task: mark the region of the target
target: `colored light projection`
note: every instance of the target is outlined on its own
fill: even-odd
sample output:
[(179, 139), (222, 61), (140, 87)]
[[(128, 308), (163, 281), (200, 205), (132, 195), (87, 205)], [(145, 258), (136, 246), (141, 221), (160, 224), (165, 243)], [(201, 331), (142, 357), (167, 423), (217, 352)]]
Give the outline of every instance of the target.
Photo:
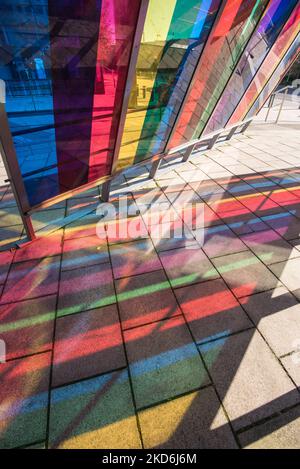
[(3, 52), (0, 67), (0, 78), (7, 82), (7, 109), (19, 163), (31, 206), (97, 179), (110, 173), (116, 135), (132, 44), (140, 6), (140, 0), (69, 0), (48, 2), (44, 0), (33, 6), (31, 1), (17, 0), (12, 2), (4, 0), (1, 4), (1, 44)]
[[(296, 220), (288, 211), (274, 211), (269, 199), (261, 191), (262, 186), (271, 197), (290, 200), (298, 186), (299, 173), (290, 168), (288, 179), (286, 169), (278, 171), (276, 183), (268, 178), (269, 173), (244, 175), (245, 180), (233, 177), (216, 179), (231, 192), (216, 193), (214, 198), (206, 199), (216, 217), (220, 215), (225, 223), (221, 225), (208, 224), (204, 246), (162, 249), (155, 250), (149, 239), (137, 241), (133, 246), (121, 244), (110, 246), (112, 265), (102, 257), (107, 247), (105, 239), (99, 250), (95, 244), (91, 250), (91, 236), (77, 238), (74, 230), (67, 229), (67, 238), (62, 246), (59, 234), (50, 234), (51, 242), (44, 239), (18, 250), (4, 290), (6, 303), (0, 306), (0, 333), (8, 345), (9, 359), (1, 368), (0, 447), (26, 446), (38, 442), (52, 448), (136, 448), (140, 446), (140, 434), (146, 447), (177, 447), (181, 441), (197, 448), (206, 436), (215, 447), (217, 442), (224, 445), (224, 423), (216, 424), (216, 415), (220, 415), (220, 402), (210, 384), (206, 370), (212, 375), (218, 369), (220, 378), (214, 381), (225, 397), (235, 385), (236, 393), (231, 400), (231, 408), (236, 408), (236, 396), (240, 395), (240, 381), (235, 384), (250, 347), (257, 347), (256, 332), (243, 309), (263, 321), (270, 315), (282, 312), (299, 303), (270, 273), (266, 265), (280, 258), (289, 259), (292, 249), (275, 231), (293, 240)], [(277, 397), (270, 399), (268, 394), (265, 398), (266, 404), (245, 400), (251, 404), (232, 420), (248, 425), (253, 419), (273, 415)], [(256, 380), (249, 395), (260, 380), (260, 386), (265, 389), (263, 373), (257, 377), (257, 368), (254, 362), (253, 375)], [(59, 263), (57, 257), (63, 249), (63, 255), (58, 304), (57, 299)], [(241, 243), (232, 233), (243, 234), (242, 240), (250, 248), (241, 252)], [(203, 196), (212, 180), (204, 182), (197, 190)], [(280, 334), (276, 345), (288, 347)], [(79, 280), (82, 284), (81, 296), (75, 293)], [(54, 256), (45, 259), (50, 244)], [(278, 396), (285, 395), (286, 390), (279, 387)], [(137, 424), (136, 409), (139, 413), (140, 433)], [(203, 409), (210, 411), (203, 420)], [(115, 288), (112, 281), (112, 268), (115, 276)], [(171, 201), (174, 191), (166, 193)], [(218, 268), (218, 273), (213, 267), (211, 259)], [(156, 195), (164, 195), (161, 188)], [(282, 262), (282, 272), (287, 263)], [(267, 335), (268, 324), (263, 331)], [(247, 363), (247, 377), (250, 359)], [(130, 379), (126, 366), (128, 362)]]
[[(41, 0), (34, 4), (28, 0), (2, 0), (0, 7), (0, 78), (6, 82), (7, 94), (6, 108), (22, 176), (30, 206), (35, 207), (52, 198), (102, 180), (106, 176), (172, 148), (198, 138), (202, 131), (207, 133), (243, 117), (275, 70), (283, 74), (285, 62), (283, 58), (296, 35), (299, 21), (299, 2), (295, 0), (189, 0), (149, 0), (145, 19), (141, 14), (141, 0)], [(139, 17), (142, 30), (141, 44), (133, 44)], [(124, 105), (125, 85), (130, 93), (128, 108)], [(134, 73), (132, 82), (128, 74), (130, 64)], [(279, 61), (283, 60), (282, 67), (277, 69)], [(251, 83), (252, 88), (242, 100)], [(132, 53), (138, 48), (137, 56)]]
[(120, 168), (162, 152), (191, 79), (193, 72), (214, 22), (221, 0), (193, 0), (189, 2), (182, 0), (169, 0), (162, 2), (158, 0), (151, 0), (145, 22), (144, 31), (136, 68), (135, 81), (131, 92), (129, 109), (127, 113), (118, 166)]
[[(270, 77), (277, 66), (282, 68), (286, 70), (286, 61), (281, 62), (282, 59), (300, 30), (300, 6), (299, 4), (286, 24), (283, 30), (258, 72), (243, 98), (234, 112), (228, 124), (230, 125), (243, 119), (243, 118)], [(277, 64), (280, 60), (280, 65)]]
[(288, 20), (298, 2), (293, 0), (288, 2), (281, 0), (272, 0), (267, 10), (258, 27), (247, 46), (245, 51), (220, 100), (203, 133), (204, 135), (224, 127), (245, 93), (252, 80), (255, 78), (260, 67), (280, 33), (285, 24)]
[(294, 61), (300, 53), (300, 32), (290, 47), (286, 54), (278, 66), (270, 79), (259, 95), (256, 99), (246, 115), (247, 118), (254, 116), (261, 108), (274, 89), (275, 89), (279, 82), (283, 79), (287, 69), (292, 65)]
[(171, 140), (170, 146), (173, 147), (192, 139), (197, 138), (203, 129), (226, 85), (242, 53), (268, 2), (266, 1), (248, 1), (232, 0), (227, 2), (215, 30), (211, 35), (202, 58), (199, 64), (187, 102), (180, 117), (180, 122), (174, 135)]

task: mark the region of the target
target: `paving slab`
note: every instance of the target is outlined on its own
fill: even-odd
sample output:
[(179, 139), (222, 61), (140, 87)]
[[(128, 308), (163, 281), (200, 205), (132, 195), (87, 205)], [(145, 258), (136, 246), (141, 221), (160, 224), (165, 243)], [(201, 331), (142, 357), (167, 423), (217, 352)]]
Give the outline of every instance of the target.
[(262, 291), (269, 290), (281, 285), (279, 281), (255, 255), (249, 251), (234, 254), (213, 259), (213, 262), (218, 271), (224, 279), (229, 287), (237, 297), (245, 296)]
[(299, 393), (282, 367), (258, 332), (249, 330), (206, 344), (199, 346), (200, 350), (211, 375), (216, 388), (230, 419), (234, 429), (238, 430), (261, 420), (287, 407), (299, 403)]
[(16, 250), (14, 262), (20, 262), (35, 259), (40, 259), (45, 257), (56, 256), (60, 255), (62, 251), (62, 242), (63, 230), (59, 230), (51, 234), (40, 238), (30, 244), (22, 246), (21, 248)]
[(57, 293), (58, 289), (58, 285), (60, 264), (60, 257), (56, 256), (16, 263), (11, 266), (1, 299), (1, 303), (5, 303), (27, 299)]
[(53, 390), (51, 396), (49, 440), (49, 448), (72, 449), (139, 449), (141, 446), (127, 372), (124, 370), (86, 380)]
[(130, 370), (137, 408), (142, 408), (166, 400), (208, 384), (208, 378), (204, 367), (183, 317), (177, 317), (168, 320), (143, 326), (125, 331), (124, 336)]
[(159, 253), (160, 259), (170, 281), (172, 287), (177, 287), (189, 284), (205, 281), (219, 277), (218, 273), (204, 253), (198, 246), (189, 246), (184, 248), (161, 252)]
[(108, 305), (116, 302), (111, 266), (109, 263), (83, 267), (79, 269), (61, 272), (57, 316), (62, 316)]
[(280, 281), (300, 300), (300, 257), (295, 259), (291, 259), (285, 262), (281, 262), (276, 264), (273, 264), (270, 268)]
[(197, 343), (204, 342), (252, 327), (254, 327), (237, 301), (222, 279), (217, 279), (211, 281), (175, 289), (176, 296), (194, 337)]
[(297, 249), (293, 249), (289, 243), (285, 240), (277, 233), (273, 229), (270, 229), (254, 233), (241, 236), (241, 240), (252, 250), (257, 257), (263, 261), (267, 265), (286, 260), (296, 257), (299, 257), (300, 253)]
[(295, 341), (300, 338), (300, 304), (294, 296), (284, 287), (280, 287), (270, 291), (260, 293), (240, 299), (242, 305), (258, 329), (262, 334), (276, 355), (279, 357), (295, 350)]
[(145, 448), (168, 449), (228, 449), (238, 448), (225, 415), (218, 400), (215, 391), (209, 387), (187, 395), (139, 412), (139, 420), (144, 444)]
[(109, 257), (106, 236), (103, 240), (97, 236), (87, 236), (89, 237), (76, 238), (65, 241), (63, 247), (62, 266), (62, 270), (69, 270), (92, 265), (105, 263), (109, 262)]
[(61, 385), (107, 372), (126, 366), (125, 357), (118, 314), (116, 304), (68, 316), (58, 318), (56, 325), (53, 365), (53, 372), (52, 385), (57, 387)]
[(140, 240), (122, 244), (117, 244), (110, 246), (110, 251), (114, 277), (116, 279), (124, 277), (153, 271), (161, 269), (161, 264), (152, 244), (151, 240)]
[(0, 338), (5, 341), (6, 347), (6, 360), (11, 359), (45, 351), (52, 349), (53, 331), (56, 306), (56, 295), (52, 295), (39, 298), (4, 305), (0, 306)]
[(0, 447), (6, 449), (28, 445), (46, 439), (47, 415), (48, 395), (50, 372), (50, 367), (51, 353), (43, 353), (33, 356), (10, 361), (1, 364), (0, 369), (1, 386), (0, 387), (0, 400), (2, 404), (0, 410)]
[(207, 228), (201, 229), (196, 232), (196, 240), (200, 234), (200, 240), (203, 234), (203, 243), (202, 248), (209, 258), (217, 257), (244, 251), (248, 250), (247, 246), (240, 239), (227, 225), (223, 224), (224, 225), (220, 225)]
[(182, 314), (175, 297), (171, 289), (170, 284), (163, 270), (158, 271), (152, 272), (122, 279), (116, 281), (117, 298), (118, 302), (121, 320), (122, 328), (127, 329), (163, 319), (167, 319), (174, 316)]

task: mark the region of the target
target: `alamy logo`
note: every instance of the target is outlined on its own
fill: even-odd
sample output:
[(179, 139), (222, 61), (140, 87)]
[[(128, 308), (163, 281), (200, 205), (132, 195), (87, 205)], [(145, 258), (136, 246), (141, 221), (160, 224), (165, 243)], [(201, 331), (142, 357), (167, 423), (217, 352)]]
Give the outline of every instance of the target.
[(148, 192), (146, 202), (139, 200), (137, 205), (130, 199), (125, 196), (120, 198), (117, 205), (110, 203), (99, 204), (96, 213), (100, 218), (96, 228), (97, 236), (101, 239), (107, 236), (111, 239), (125, 240), (126, 239), (135, 239), (139, 237), (144, 237), (146, 233), (150, 234), (152, 239), (171, 239), (171, 238), (188, 240), (193, 238), (197, 240), (198, 244), (203, 245), (204, 229), (204, 204), (191, 201), (184, 201), (175, 209), (169, 203), (156, 201), (154, 191), (152, 199), (152, 194)]

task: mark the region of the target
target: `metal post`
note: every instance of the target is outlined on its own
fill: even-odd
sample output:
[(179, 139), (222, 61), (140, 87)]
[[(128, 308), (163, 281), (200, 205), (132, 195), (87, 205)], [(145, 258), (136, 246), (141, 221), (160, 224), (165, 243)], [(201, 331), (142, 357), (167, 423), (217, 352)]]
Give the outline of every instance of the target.
[(252, 119), (250, 120), (244, 124), (244, 125), (242, 129), (242, 133), (244, 133), (250, 125), (252, 123)]
[(183, 156), (182, 161), (183, 162), (187, 162), (189, 159), (194, 149), (195, 145), (190, 145), (192, 146), (188, 147)]
[(162, 157), (160, 155), (158, 158), (158, 156), (154, 158), (153, 161), (150, 171), (149, 176), (150, 179), (154, 179), (158, 170), (160, 166), (162, 161)]
[(17, 158), (11, 133), (5, 108), (5, 82), (0, 79), (0, 149), (7, 174), (19, 211), (25, 230), (27, 236), (30, 241), (33, 241), (36, 237), (29, 212), (30, 207), (22, 177)]
[(233, 127), (229, 132), (226, 138), (226, 141), (230, 140), (233, 136), (235, 132), (239, 126), (237, 125)]
[(288, 88), (286, 88), (285, 92), (282, 98), (281, 104), (278, 112), (277, 118), (275, 122), (277, 124), (279, 120), (279, 119), (283, 106), (284, 103), (288, 92)]
[(212, 149), (215, 144), (217, 141), (223, 130), (222, 131), (217, 133), (216, 135), (212, 137), (208, 145), (208, 149)]
[(265, 118), (265, 122), (267, 122), (269, 115), (271, 109), (273, 105), (274, 99), (272, 101), (271, 97), (272, 99), (272, 96), (276, 96), (275, 95), (271, 95), (270, 100), (268, 104), (268, 108), (267, 113)]
[(109, 200), (110, 192), (111, 180), (108, 180), (102, 184), (101, 193), (101, 200), (104, 202), (108, 202)]

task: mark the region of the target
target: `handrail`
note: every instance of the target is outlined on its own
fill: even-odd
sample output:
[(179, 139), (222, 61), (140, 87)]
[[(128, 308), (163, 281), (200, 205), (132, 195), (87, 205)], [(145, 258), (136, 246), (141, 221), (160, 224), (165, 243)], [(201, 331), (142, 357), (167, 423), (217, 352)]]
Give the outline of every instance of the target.
[(171, 149), (168, 151), (167, 155), (170, 155), (189, 148), (189, 147), (197, 145), (201, 143), (209, 140), (210, 141), (216, 137), (218, 137), (223, 133), (228, 131), (230, 132), (234, 129), (236, 129), (241, 126), (243, 125), (244, 127), (250, 125), (250, 124), (253, 119), (253, 117), (251, 117), (230, 126), (220, 129), (219, 129), (208, 134), (200, 137), (199, 139), (195, 139), (187, 143)]
[(292, 85), (286, 85), (286, 86), (282, 88), (271, 93), (268, 103), (268, 110), (265, 119), (265, 123), (266, 121), (267, 123), (270, 112), (274, 105), (275, 108), (274, 102), (275, 96), (282, 93), (284, 91), (282, 98), (280, 103), (276, 104), (276, 106), (279, 106), (279, 110), (275, 121), (275, 124), (277, 124), (279, 120), (283, 106), (284, 103), (287, 96), (288, 92), (289, 89), (293, 89), (296, 87)]

